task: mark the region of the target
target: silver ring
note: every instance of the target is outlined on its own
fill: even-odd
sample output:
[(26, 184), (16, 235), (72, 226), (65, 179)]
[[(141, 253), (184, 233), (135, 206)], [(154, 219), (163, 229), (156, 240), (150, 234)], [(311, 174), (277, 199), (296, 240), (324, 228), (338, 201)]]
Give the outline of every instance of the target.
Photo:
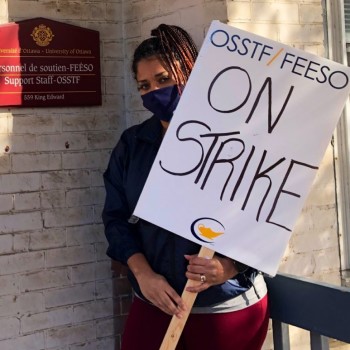
[(200, 274), (200, 281), (202, 284), (206, 282), (206, 276), (204, 274)]

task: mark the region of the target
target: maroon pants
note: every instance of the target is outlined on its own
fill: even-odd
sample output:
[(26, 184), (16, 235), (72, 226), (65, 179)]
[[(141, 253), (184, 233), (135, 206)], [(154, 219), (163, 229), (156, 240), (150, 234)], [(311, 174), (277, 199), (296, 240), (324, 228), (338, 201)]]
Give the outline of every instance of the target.
[[(177, 346), (175, 350), (260, 350), (266, 337), (269, 319), (268, 306), (268, 298), (266, 296), (257, 303), (245, 309), (228, 313), (204, 314), (190, 314)], [(169, 325), (171, 318), (157, 308), (135, 297), (127, 320), (123, 337), (121, 350), (158, 350), (162, 342)]]

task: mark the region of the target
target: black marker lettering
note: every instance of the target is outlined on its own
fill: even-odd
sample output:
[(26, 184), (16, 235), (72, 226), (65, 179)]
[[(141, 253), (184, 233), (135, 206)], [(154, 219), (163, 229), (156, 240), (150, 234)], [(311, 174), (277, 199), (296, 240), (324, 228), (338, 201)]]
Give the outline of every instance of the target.
[(286, 99), (281, 109), (274, 122), (272, 122), (272, 82), (271, 77), (267, 77), (261, 89), (258, 94), (251, 111), (247, 119), (246, 118), (246, 123), (248, 123), (253, 115), (258, 105), (263, 92), (268, 86), (268, 132), (271, 133), (277, 124), (281, 117), (286, 107), (289, 100), (294, 89), (294, 86), (291, 86)]
[[(225, 163), (230, 165), (230, 171), (228, 176), (221, 191), (220, 200), (222, 200), (225, 191), (228, 183), (233, 173), (234, 169), (234, 163), (233, 165), (234, 160), (238, 159), (243, 153), (245, 148), (244, 142), (242, 140), (235, 138), (231, 138), (233, 139), (228, 139), (222, 142), (221, 143), (213, 160), (212, 160), (206, 175), (201, 186), (202, 191), (203, 190), (211, 173), (213, 169), (215, 164), (221, 164)], [(220, 154), (221, 154), (226, 144), (233, 143), (231, 142), (236, 142), (241, 143), (242, 147), (242, 150), (236, 155), (230, 158), (220, 158)], [(235, 132), (231, 134), (239, 134), (239, 132)], [(218, 137), (215, 134), (216, 138)]]
[(272, 224), (276, 225), (288, 231), (291, 231), (291, 228), (286, 227), (285, 225), (274, 222), (271, 221), (271, 218), (276, 208), (279, 199), (282, 193), (299, 198), (300, 198), (300, 194), (286, 190), (284, 188), (289, 177), (294, 166), (294, 165), (298, 165), (310, 168), (311, 169), (317, 170), (319, 168), (315, 166), (314, 166), (304, 163), (293, 160), (292, 160), (287, 171), (279, 189), (275, 198), (273, 205), (269, 214), (267, 217), (266, 222)]
[(200, 146), (202, 153), (201, 151), (201, 156), (199, 161), (197, 165), (193, 168), (185, 172), (180, 173), (168, 170), (167, 169), (163, 167), (162, 162), (160, 159), (159, 164), (163, 171), (164, 171), (172, 175), (181, 176), (189, 175), (190, 174), (197, 170), (200, 166), (203, 160), (204, 154), (204, 150), (202, 144), (196, 139), (191, 137), (185, 138), (181, 138), (179, 135), (181, 129), (188, 124), (196, 124), (203, 125), (206, 129), (211, 130), (209, 126), (208, 127), (205, 123), (198, 121), (191, 120), (183, 123), (178, 127), (176, 134), (178, 140), (183, 141), (190, 141), (194, 142)]
[[(249, 98), (251, 91), (251, 80), (249, 75), (247, 71), (237, 66), (232, 66), (224, 69), (217, 74), (211, 83), (208, 90), (208, 101), (210, 106), (216, 111), (222, 113), (231, 113), (237, 110), (238, 110), (246, 103)], [(243, 102), (237, 106), (233, 107), (233, 108), (228, 110), (224, 110), (214, 107), (212, 103), (212, 99), (211, 96), (212, 90), (217, 80), (222, 76), (225, 78), (223, 74), (230, 70), (234, 70), (241, 71), (245, 73), (249, 84), (248, 90), (245, 98)], [(241, 81), (237, 82), (241, 85), (242, 85)]]
[(267, 152), (268, 151), (264, 150), (261, 160), (254, 176), (249, 189), (245, 200), (241, 209), (244, 210), (246, 206), (254, 186), (258, 179), (264, 178), (268, 180), (269, 184), (265, 194), (260, 204), (258, 212), (256, 217), (256, 221), (260, 220), (259, 219), (261, 210), (267, 197), (272, 186), (272, 180), (267, 174), (276, 167), (284, 161), (286, 161), (284, 157), (279, 160), (265, 170), (261, 171), (261, 168), (264, 162)]

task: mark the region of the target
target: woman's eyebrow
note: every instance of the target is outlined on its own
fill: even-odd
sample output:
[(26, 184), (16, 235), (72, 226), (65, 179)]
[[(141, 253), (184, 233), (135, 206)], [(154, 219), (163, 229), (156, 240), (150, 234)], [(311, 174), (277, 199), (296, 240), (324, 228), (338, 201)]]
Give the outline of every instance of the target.
[[(154, 75), (156, 76), (153, 77), (157, 78), (162, 77), (160, 76), (167, 75), (168, 77), (169, 73), (166, 71), (161, 72)], [(138, 83), (143, 83), (148, 82), (148, 79), (145, 79), (141, 80), (137, 80)]]
[(166, 71), (162, 71), (162, 72), (156, 74), (155, 77), (158, 77), (164, 75), (164, 74), (168, 75), (170, 74)]

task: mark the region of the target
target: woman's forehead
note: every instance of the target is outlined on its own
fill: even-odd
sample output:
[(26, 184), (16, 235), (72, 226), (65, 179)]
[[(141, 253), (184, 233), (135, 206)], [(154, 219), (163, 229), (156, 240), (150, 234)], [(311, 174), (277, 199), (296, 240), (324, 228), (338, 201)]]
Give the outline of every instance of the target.
[(137, 65), (137, 80), (146, 80), (152, 78), (157, 75), (163, 72), (167, 72), (167, 71), (158, 58), (154, 56), (151, 57), (146, 59), (146, 58), (140, 60)]

